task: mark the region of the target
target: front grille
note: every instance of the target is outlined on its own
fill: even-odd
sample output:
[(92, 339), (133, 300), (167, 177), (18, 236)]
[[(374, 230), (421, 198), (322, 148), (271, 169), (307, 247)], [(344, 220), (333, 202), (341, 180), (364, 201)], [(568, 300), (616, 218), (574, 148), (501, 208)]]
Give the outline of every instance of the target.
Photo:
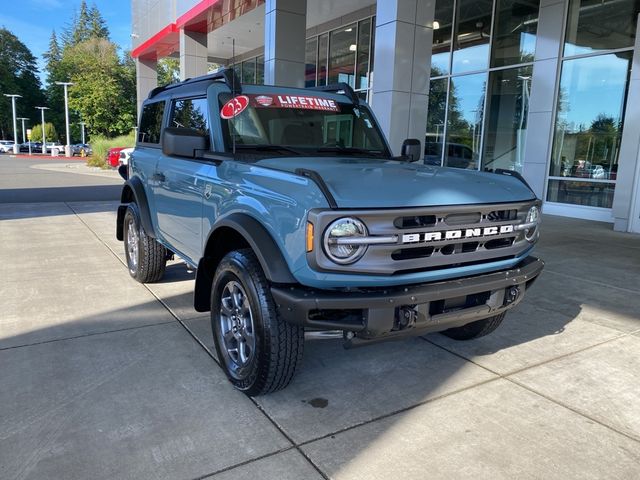
[[(311, 265), (319, 270), (369, 274), (384, 274), (388, 275), (450, 268), (454, 266), (473, 265), (516, 257), (531, 246), (522, 232), (508, 229), (524, 222), (528, 211), (535, 201), (506, 204), (416, 208), (408, 209), (343, 211), (325, 211), (311, 212), (309, 218), (316, 226), (316, 231), (320, 233), (335, 219), (346, 216), (353, 216), (363, 220), (372, 236), (397, 236), (398, 240), (396, 244), (370, 245), (362, 258), (354, 264), (346, 266), (336, 265), (325, 257), (320, 243), (308, 257)], [(495, 231), (499, 233), (488, 234)]]

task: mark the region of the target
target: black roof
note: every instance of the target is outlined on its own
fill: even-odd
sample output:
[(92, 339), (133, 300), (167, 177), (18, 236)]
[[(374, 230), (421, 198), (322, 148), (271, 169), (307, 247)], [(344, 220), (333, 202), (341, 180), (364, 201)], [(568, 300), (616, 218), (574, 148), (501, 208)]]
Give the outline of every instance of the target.
[[(172, 90), (179, 87), (186, 87), (190, 86), (197, 87), (197, 83), (205, 82), (222, 81), (227, 85), (234, 96), (242, 93), (242, 86), (241, 82), (233, 68), (223, 68), (209, 74), (175, 83), (164, 86), (154, 88), (149, 94), (147, 99), (150, 100), (162, 93)], [(344, 95), (355, 105), (359, 104), (360, 100), (358, 96), (348, 83), (339, 83), (315, 87), (309, 87), (309, 89), (319, 91)]]

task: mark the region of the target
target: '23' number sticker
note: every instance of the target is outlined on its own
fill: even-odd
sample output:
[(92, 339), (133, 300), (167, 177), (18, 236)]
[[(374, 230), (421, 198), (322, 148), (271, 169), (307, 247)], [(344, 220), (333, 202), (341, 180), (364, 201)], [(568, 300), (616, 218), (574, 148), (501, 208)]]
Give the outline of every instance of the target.
[(249, 97), (243, 95), (235, 97), (225, 103), (220, 112), (221, 119), (230, 119), (235, 117), (245, 110), (249, 104)]

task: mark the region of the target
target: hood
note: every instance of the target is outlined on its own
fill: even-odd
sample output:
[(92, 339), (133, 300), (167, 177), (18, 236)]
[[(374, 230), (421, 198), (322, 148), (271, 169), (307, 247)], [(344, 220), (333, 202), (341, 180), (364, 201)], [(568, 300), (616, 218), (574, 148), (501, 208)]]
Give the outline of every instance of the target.
[(277, 157), (258, 161), (256, 165), (293, 172), (299, 168), (314, 170), (321, 175), (334, 197), (339, 208), (392, 208), (496, 203), (501, 203), (532, 200), (536, 196), (522, 182), (515, 178), (503, 175), (460, 169), (436, 167), (393, 160), (346, 157)]

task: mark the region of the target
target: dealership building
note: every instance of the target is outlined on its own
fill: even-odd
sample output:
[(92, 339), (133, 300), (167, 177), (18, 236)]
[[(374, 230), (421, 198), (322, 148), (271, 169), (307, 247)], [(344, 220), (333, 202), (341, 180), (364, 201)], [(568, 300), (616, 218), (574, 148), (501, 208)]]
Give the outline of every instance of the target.
[(133, 22), (133, 55), (137, 62), (138, 104), (157, 86), (157, 62), (166, 57), (179, 58), (181, 79), (207, 74), (213, 65), (234, 65), (242, 82), (310, 87), (345, 81), (371, 105), (396, 154), (405, 138), (418, 138), (423, 144), (426, 164), (485, 170), (499, 168), (519, 171), (543, 201), (545, 213), (610, 222), (616, 230), (640, 233), (640, 40), (637, 34), (640, 8), (639, 0), (378, 0), (132, 0)]

